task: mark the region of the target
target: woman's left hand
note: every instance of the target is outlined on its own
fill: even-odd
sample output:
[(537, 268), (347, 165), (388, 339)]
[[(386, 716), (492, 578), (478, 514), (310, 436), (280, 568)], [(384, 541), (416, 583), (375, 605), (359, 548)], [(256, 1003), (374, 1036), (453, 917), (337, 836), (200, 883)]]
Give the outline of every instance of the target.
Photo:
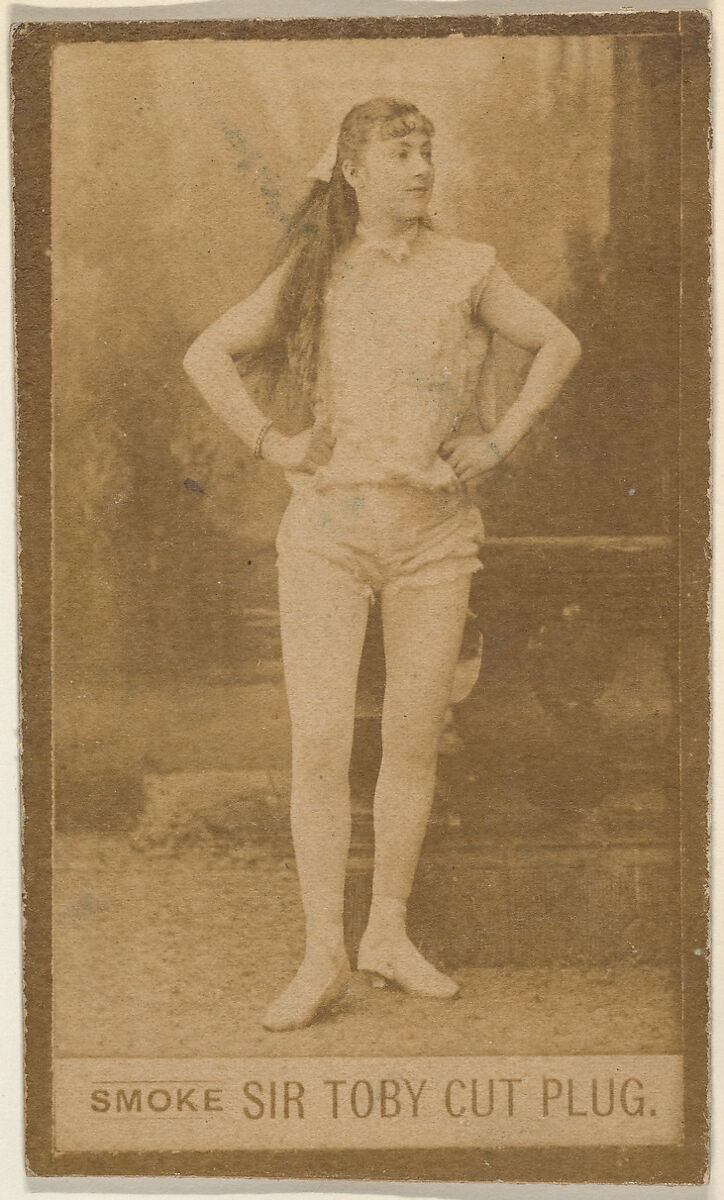
[(451, 465), (459, 479), (464, 483), (471, 482), (497, 466), (505, 456), (492, 438), (479, 435), (452, 435), (442, 443), (439, 452)]

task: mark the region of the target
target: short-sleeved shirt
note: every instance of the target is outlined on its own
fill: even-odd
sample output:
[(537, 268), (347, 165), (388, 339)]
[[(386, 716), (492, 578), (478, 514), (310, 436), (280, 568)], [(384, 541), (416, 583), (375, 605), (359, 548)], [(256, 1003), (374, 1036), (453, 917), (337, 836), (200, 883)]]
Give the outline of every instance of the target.
[(291, 486), (313, 486), (316, 491), (340, 484), (403, 482), (427, 489), (455, 490), (461, 486), (453, 469), (438, 453), (441, 443), (456, 429), (475, 399), (491, 335), (475, 314), (496, 255), (491, 246), (473, 243), (418, 225), (412, 231), (384, 241), (371, 237), (361, 226), (349, 247), (336, 259), (326, 292), (315, 403), (315, 426), (327, 426), (335, 443), (330, 460), (311, 476), (287, 472)]

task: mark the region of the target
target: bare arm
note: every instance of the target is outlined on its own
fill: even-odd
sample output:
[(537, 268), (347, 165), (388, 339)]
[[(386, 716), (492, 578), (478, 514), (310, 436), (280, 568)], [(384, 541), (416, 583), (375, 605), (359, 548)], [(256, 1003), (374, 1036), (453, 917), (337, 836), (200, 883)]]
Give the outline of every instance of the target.
[(290, 438), (272, 427), (264, 431), (269, 422), (251, 398), (240, 377), (233, 359), (235, 354), (252, 353), (264, 348), (278, 335), (277, 316), (280, 295), (291, 261), (287, 260), (269, 276), (253, 294), (220, 317), (199, 336), (189, 348), (183, 360), (184, 368), (208, 404), (227, 425), (251, 449), (256, 446), (258, 437), (262, 434), (261, 457), (286, 469), (309, 472), (328, 460), (330, 452), (329, 437), (325, 432), (315, 433), (309, 428)]
[(477, 316), (489, 329), (536, 355), (518, 397), (491, 433), (483, 438), (449, 438), (441, 450), (463, 481), (471, 480), (492, 467), (509, 453), (531, 427), (537, 415), (553, 402), (581, 355), (581, 346), (575, 335), (547, 308), (516, 285), (497, 263), (492, 270), (479, 302)]
[(284, 264), (272, 273), (253, 294), (218, 318), (192, 343), (183, 360), (184, 369), (209, 405), (226, 424), (250, 449), (254, 446), (258, 432), (267, 421), (252, 399), (240, 378), (232, 355), (257, 351), (271, 342), (276, 334), (276, 313), (286, 268)]
[(557, 397), (566, 379), (580, 358), (581, 346), (575, 335), (548, 309), (516, 285), (502, 268), (495, 265), (479, 302), (478, 315), (487, 326), (513, 343), (534, 353), (535, 357), (518, 398), (495, 428), (495, 442), (503, 457), (511, 450), (529, 429), (537, 415)]

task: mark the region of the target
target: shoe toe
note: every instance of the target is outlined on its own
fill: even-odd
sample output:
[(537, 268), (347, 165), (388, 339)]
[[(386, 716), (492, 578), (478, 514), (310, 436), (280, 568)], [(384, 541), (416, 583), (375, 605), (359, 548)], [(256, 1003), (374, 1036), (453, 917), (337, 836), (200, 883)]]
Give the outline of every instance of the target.
[(285, 1013), (281, 1011), (275, 1011), (266, 1013), (262, 1020), (263, 1029), (273, 1032), (282, 1032), (302, 1027), (309, 1022), (310, 1018), (306, 1017), (306, 1014), (292, 1013)]
[(262, 1026), (269, 1031), (278, 1032), (302, 1028), (310, 1024), (323, 1011), (330, 1007), (343, 996), (347, 989), (351, 972), (347, 963), (338, 972), (335, 978), (325, 987), (310, 994), (300, 995), (294, 981), (287, 990), (270, 1005), (262, 1019)]

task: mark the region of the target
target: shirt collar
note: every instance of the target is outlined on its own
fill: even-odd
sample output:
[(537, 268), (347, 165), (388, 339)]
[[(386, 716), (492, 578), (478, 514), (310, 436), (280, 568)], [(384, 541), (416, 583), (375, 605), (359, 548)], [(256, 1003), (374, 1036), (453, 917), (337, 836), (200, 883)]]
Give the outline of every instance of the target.
[(409, 256), (413, 244), (419, 234), (419, 223), (415, 224), (408, 229), (391, 237), (381, 237), (359, 222), (356, 228), (356, 234), (363, 246), (369, 249), (376, 250), (388, 255), (395, 261), (399, 263)]

